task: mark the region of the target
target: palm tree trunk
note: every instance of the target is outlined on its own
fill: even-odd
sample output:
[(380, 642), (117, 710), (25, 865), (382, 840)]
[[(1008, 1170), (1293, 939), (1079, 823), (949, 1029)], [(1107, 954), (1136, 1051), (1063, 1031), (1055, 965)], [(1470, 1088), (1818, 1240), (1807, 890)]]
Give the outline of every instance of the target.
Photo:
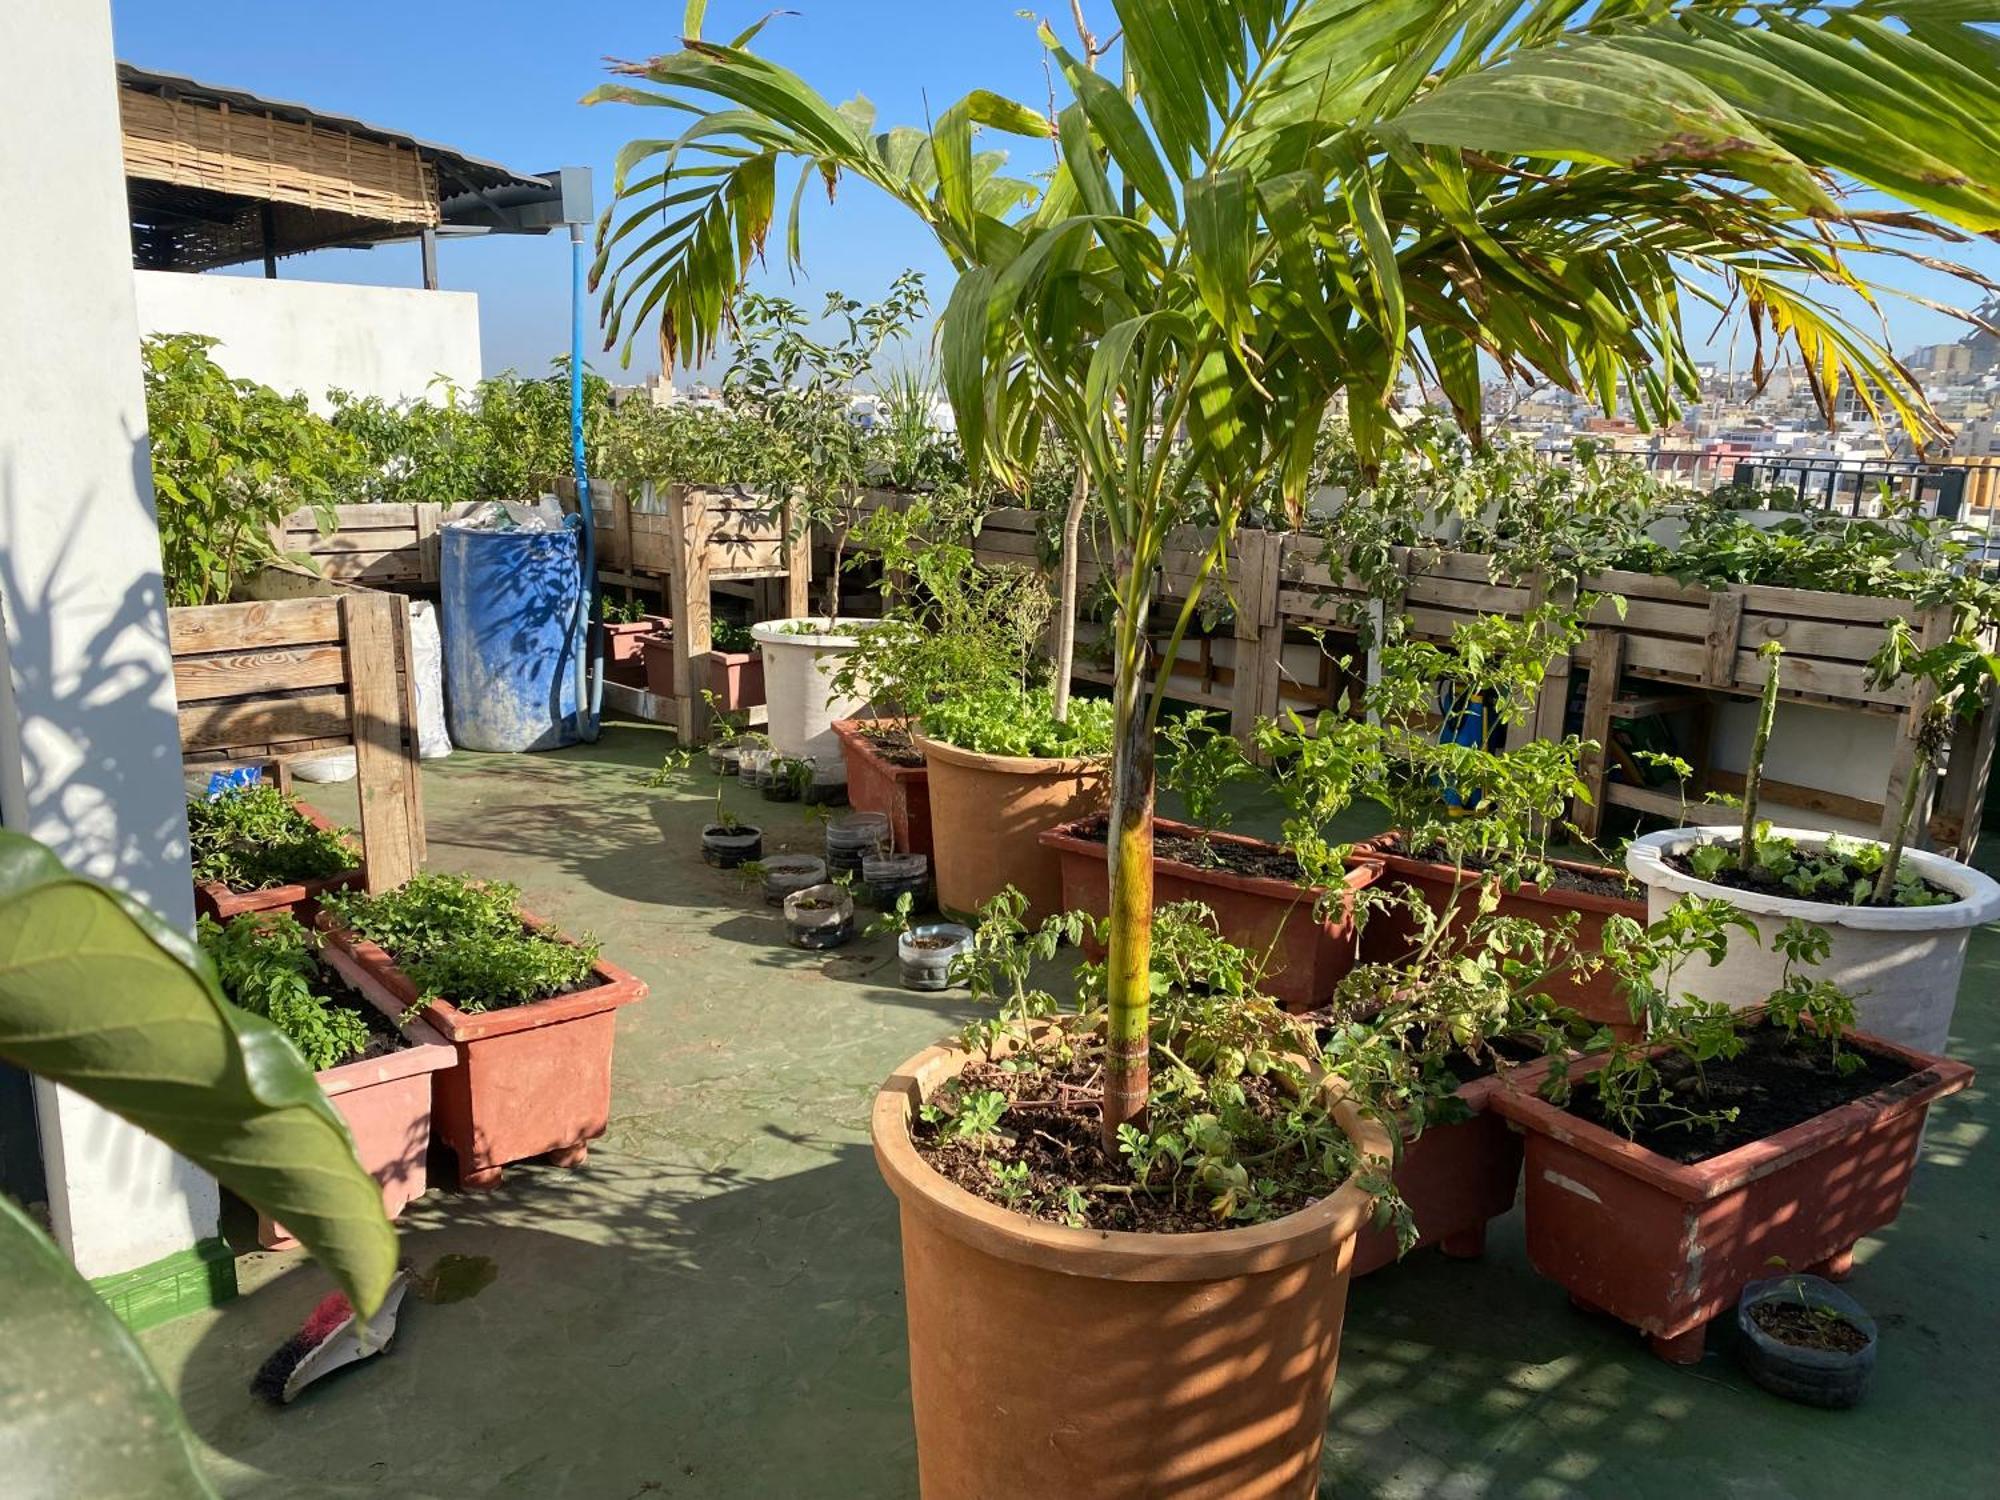
[(1144, 1128), (1149, 1088), (1151, 934), (1153, 902), (1153, 819), (1155, 796), (1155, 757), (1146, 699), (1144, 614), (1148, 580), (1132, 582), (1134, 570), (1121, 558), (1120, 576), (1139, 597), (1137, 610), (1130, 599), (1122, 601), (1117, 623), (1116, 698), (1108, 838), (1110, 909), (1106, 986), (1107, 1009), (1101, 1138), (1108, 1158), (1118, 1160), (1118, 1127), (1129, 1123)]
[(1088, 469), (1079, 461), (1075, 484), (1065, 516), (1061, 536), (1060, 574), (1053, 687), (1053, 717), (1059, 722), (1066, 720), (1072, 680), (1075, 646), (1078, 580), (1078, 552), (1081, 526), (1089, 490)]

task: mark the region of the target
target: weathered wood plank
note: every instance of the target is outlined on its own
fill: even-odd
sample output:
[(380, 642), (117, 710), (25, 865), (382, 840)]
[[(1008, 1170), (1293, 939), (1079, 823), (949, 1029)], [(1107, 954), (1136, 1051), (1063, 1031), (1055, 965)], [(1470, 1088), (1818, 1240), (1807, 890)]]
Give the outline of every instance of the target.
[(397, 677), (398, 636), (406, 626), (397, 619), (408, 608), (400, 598), (357, 593), (341, 600), (349, 683), (350, 732), (355, 743), (360, 826), (365, 856), (365, 884), (372, 893), (396, 888), (418, 872), (422, 839), (415, 801), (416, 758), (406, 714), (406, 701)]
[(211, 700), (182, 707), (177, 715), (183, 750), (222, 750), (254, 745), (277, 745), (304, 739), (339, 740), (349, 733), (348, 694), (339, 690), (319, 690), (284, 696)]
[(262, 649), (311, 645), (340, 640), (338, 598), (323, 597), (175, 608), (168, 610), (170, 649), (175, 656), (212, 652)]
[(173, 661), (177, 701), (186, 703), (340, 685), (345, 679), (345, 657), (339, 645), (321, 645), (178, 657)]

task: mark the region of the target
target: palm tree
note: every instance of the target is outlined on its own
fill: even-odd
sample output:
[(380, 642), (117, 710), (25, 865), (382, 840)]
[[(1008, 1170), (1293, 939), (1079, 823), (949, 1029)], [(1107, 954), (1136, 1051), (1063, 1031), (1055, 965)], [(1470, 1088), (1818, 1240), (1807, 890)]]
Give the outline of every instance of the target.
[[(798, 264), (802, 196), (856, 177), (891, 195), (929, 228), (960, 275), (941, 323), (942, 367), (969, 464), (1007, 479), (1022, 472), (1046, 422), (1079, 454), (1114, 554), (1116, 595), (1110, 942), (1103, 1131), (1144, 1119), (1147, 1086), (1154, 729), (1163, 690), (1145, 684), (1154, 570), (1173, 525), (1205, 519), (1216, 536), (1174, 629), (1176, 646), (1252, 492), (1269, 480), (1297, 507), (1323, 413), (1340, 392), (1364, 462), (1394, 440), (1390, 408), (1407, 376), (1437, 389), (1472, 439), (1480, 439), (1482, 364), (1551, 382), (1658, 423), (1699, 392), (1682, 322), (1688, 303), (1746, 313), (1760, 373), (1781, 345), (1798, 353), (1829, 420), (1846, 385), (1875, 413), (1926, 439), (1942, 425), (1886, 344), (1837, 310), (1839, 296), (1877, 301), (1856, 257), (1872, 252), (1937, 264), (1929, 248), (2000, 228), (2000, 41), (1947, 1), (1749, 4), (1700, 0), (1115, 0), (1128, 93), (1041, 30), (1069, 100), (1051, 115), (984, 90), (965, 95), (925, 129), (878, 130), (865, 98), (837, 106), (750, 48), (761, 23), (726, 46), (701, 41), (696, 0), (681, 51), (629, 65), (588, 100), (663, 107), (679, 133), (626, 147), (598, 240), (607, 348), (657, 322), (665, 360), (702, 361), (778, 218), (779, 169), (791, 184), (783, 253)], [(981, 130), (1049, 153), (1038, 184), (1007, 175), (1000, 152), (974, 149)]]

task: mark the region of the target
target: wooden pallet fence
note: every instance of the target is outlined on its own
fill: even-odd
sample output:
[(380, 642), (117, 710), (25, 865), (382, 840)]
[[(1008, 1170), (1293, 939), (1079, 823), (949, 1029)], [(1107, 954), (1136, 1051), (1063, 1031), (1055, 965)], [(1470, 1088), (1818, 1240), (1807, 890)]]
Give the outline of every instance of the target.
[(360, 824), (368, 890), (380, 891), (400, 884), (418, 871), (426, 853), (407, 602), (398, 595), (358, 590), (330, 596), (170, 609), (169, 624), (183, 762), (192, 770), (275, 764), (281, 784), (288, 784), (291, 762), (352, 746), (356, 758)]

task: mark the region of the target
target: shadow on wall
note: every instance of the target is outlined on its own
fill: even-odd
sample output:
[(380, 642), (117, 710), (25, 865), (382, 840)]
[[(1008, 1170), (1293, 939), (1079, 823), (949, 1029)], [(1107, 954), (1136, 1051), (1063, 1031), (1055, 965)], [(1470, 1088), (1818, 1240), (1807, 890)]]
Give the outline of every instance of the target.
[[(39, 576), (24, 575), (17, 537), (29, 518), (45, 518), (60, 497), (28, 493), (10, 461), (0, 473), (0, 610), (5, 612), (7, 662), (14, 690), (0, 707), (0, 773), (42, 818), (33, 829), (72, 868), (162, 892), (174, 889), (171, 867), (180, 867), (185, 890), (186, 826), (182, 801), (157, 796), (163, 779), (179, 784), (178, 724), (165, 636), (164, 589), (157, 563), (113, 600), (104, 600), (102, 583), (72, 530)], [(151, 494), (149, 449), (143, 439), (132, 442), (130, 459), (137, 494)], [(153, 530), (154, 519), (145, 505), (136, 506), (132, 524)]]

